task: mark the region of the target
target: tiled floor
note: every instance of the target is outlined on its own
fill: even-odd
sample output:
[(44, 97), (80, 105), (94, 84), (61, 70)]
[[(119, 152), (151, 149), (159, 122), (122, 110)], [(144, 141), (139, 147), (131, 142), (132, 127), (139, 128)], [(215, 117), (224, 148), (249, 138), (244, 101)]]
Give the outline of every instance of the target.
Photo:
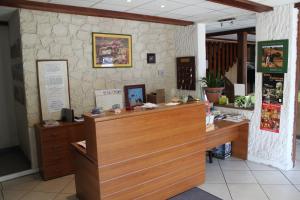
[[(198, 187), (225, 200), (300, 200), (300, 144), (298, 144), (297, 155), (297, 163), (295, 168), (290, 171), (281, 171), (271, 167), (233, 158), (224, 161), (215, 159), (213, 164), (207, 164), (206, 177), (206, 183)], [(0, 200), (78, 200), (75, 196), (75, 184), (73, 175), (45, 182), (37, 175), (32, 175), (1, 183), (0, 184), (0, 190), (4, 193), (0, 196)]]
[(248, 161), (244, 161), (234, 158), (224, 161), (215, 159), (213, 164), (207, 163), (206, 178), (206, 183), (198, 187), (225, 200), (300, 200), (300, 142), (297, 143), (297, 158), (295, 169), (288, 171), (282, 171), (268, 166), (255, 163)]

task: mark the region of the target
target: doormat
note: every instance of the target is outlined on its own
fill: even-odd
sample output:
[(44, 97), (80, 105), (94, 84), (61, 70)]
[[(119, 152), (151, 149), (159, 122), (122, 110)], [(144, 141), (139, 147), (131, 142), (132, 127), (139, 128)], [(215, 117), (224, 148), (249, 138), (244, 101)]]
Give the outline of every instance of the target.
[(223, 200), (219, 198), (198, 188), (194, 188), (192, 189), (187, 191), (171, 198), (168, 200)]

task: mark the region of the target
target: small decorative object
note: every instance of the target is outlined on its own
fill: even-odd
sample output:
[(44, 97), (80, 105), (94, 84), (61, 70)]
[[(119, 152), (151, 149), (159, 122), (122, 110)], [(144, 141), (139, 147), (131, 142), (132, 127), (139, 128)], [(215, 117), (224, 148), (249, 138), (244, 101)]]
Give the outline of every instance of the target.
[(94, 115), (98, 115), (101, 114), (101, 109), (97, 107), (95, 108), (93, 108), (91, 112), (93, 116)]
[(218, 103), (222, 93), (224, 89), (224, 81), (223, 77), (219, 74), (214, 74), (211, 72), (207, 72), (207, 73), (206, 77), (202, 78), (201, 81), (206, 87), (204, 88), (207, 96), (208, 100), (213, 103)]
[(165, 90), (163, 89), (157, 89), (156, 91), (151, 93), (147, 95), (147, 102), (153, 103), (156, 104), (165, 103)]
[(177, 89), (184, 90), (196, 90), (196, 72), (195, 57), (178, 57), (177, 60)]
[(288, 59), (288, 40), (273, 40), (271, 41), (266, 41), (258, 42), (258, 53), (257, 66), (257, 70), (258, 72), (271, 73), (287, 73)]
[(147, 53), (147, 63), (150, 64), (155, 64), (156, 62), (156, 54), (152, 53)]
[(96, 68), (101, 68), (124, 67), (132, 67), (132, 36), (130, 35), (116, 34), (94, 33), (93, 34), (93, 67)]
[(225, 96), (224, 95), (220, 97), (219, 100), (219, 104), (222, 105), (227, 105), (229, 101), (229, 99)]
[(68, 75), (68, 64), (67, 60), (38, 60), (37, 63), (38, 79), (40, 100), (41, 112), (42, 120), (61, 120), (61, 110), (64, 108), (70, 108), (69, 82)]
[(264, 73), (263, 76), (262, 98), (262, 102), (265, 103), (278, 104), (282, 104), (283, 102), (283, 98), (284, 78), (284, 74), (280, 73), (271, 73), (273, 74), (268, 73)]
[(253, 96), (236, 96), (234, 102), (234, 106), (240, 108), (253, 108), (255, 103), (255, 97)]
[(264, 130), (276, 133), (279, 133), (280, 127), (280, 121), (281, 105), (277, 104), (267, 104), (263, 103), (262, 106), (261, 118), (261, 122), (260, 126), (261, 130)]
[(130, 85), (124, 86), (125, 102), (125, 106), (127, 110), (131, 110), (135, 108), (133, 107), (144, 105), (142, 104), (146, 103), (145, 86), (144, 84), (139, 84), (141, 85)]

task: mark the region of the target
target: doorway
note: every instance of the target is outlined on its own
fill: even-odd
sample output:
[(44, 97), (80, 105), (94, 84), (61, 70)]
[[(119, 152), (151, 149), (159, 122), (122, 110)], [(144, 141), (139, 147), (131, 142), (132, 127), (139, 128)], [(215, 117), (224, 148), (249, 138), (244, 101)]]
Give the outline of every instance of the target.
[[(9, 26), (10, 15), (17, 11), (13, 9), (5, 8), (0, 7), (0, 42), (1, 46), (0, 51), (0, 128), (1, 126), (0, 135), (0, 178), (25, 171), (31, 169), (31, 164), (28, 157), (26, 155), (22, 146), (22, 137), (20, 134), (21, 124), (19, 120), (23, 113), (19, 113), (17, 109), (18, 87), (25, 83), (18, 83), (14, 80), (18, 78), (23, 77), (22, 70), (18, 71), (14, 70), (16, 66), (20, 66), (13, 57), (13, 53), (20, 50), (11, 45), (10, 29)], [(19, 58), (20, 62), (23, 60)]]

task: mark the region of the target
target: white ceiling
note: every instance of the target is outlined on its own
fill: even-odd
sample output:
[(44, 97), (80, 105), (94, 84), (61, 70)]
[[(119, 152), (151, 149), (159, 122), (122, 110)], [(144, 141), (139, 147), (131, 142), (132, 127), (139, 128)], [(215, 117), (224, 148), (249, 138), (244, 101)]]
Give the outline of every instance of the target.
[[(133, 13), (156, 16), (185, 20), (196, 22), (202, 22), (207, 24), (207, 31), (211, 32), (235, 29), (247, 27), (251, 26), (255, 26), (255, 13), (250, 11), (227, 6), (207, 1), (208, 0), (132, 0), (129, 2), (126, 0), (30, 0), (35, 1), (53, 3), (68, 5), (78, 6), (127, 12)], [(261, 3), (266, 5), (273, 6), (296, 2), (300, 2), (300, 0), (252, 0), (252, 1)], [(217, 20), (231, 17), (235, 17), (238, 19), (232, 24), (224, 23), (222, 28), (220, 22), (216, 23)]]

